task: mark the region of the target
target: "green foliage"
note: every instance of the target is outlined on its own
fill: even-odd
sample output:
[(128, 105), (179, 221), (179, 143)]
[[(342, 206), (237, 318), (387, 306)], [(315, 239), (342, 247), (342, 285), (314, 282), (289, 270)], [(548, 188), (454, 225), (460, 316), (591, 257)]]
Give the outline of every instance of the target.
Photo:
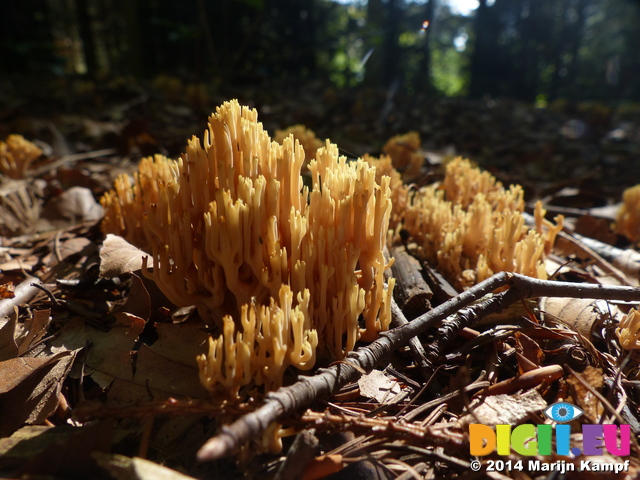
[(466, 59), (452, 47), (445, 50), (437, 50), (433, 51), (432, 62), (432, 73), (433, 83), (436, 89), (444, 95), (450, 97), (464, 95), (467, 82), (465, 73)]

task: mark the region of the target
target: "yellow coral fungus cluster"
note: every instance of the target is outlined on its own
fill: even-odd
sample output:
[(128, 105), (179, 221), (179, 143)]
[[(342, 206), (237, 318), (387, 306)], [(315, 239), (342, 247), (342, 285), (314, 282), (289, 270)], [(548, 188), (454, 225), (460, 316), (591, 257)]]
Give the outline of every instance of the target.
[(383, 176), (388, 176), (391, 193), (392, 208), (389, 225), (393, 231), (401, 221), (408, 204), (409, 190), (409, 186), (403, 182), (400, 174), (393, 166), (391, 157), (387, 155), (383, 155), (378, 158), (365, 154), (362, 159), (372, 166), (376, 168), (376, 181), (380, 182)]
[(148, 252), (152, 251), (152, 234), (150, 230), (143, 228), (142, 223), (146, 212), (159, 203), (161, 195), (164, 195), (167, 184), (172, 182), (177, 174), (177, 162), (161, 155), (143, 158), (138, 167), (138, 171), (134, 173), (133, 182), (128, 175), (120, 175), (114, 185), (114, 190), (106, 192), (101, 201), (104, 206), (108, 205), (102, 223), (102, 229), (106, 232), (117, 232), (131, 243)]
[(305, 165), (307, 165), (315, 156), (318, 149), (323, 147), (324, 143), (318, 138), (313, 130), (307, 128), (303, 125), (298, 124), (289, 127), (283, 130), (276, 130), (274, 138), (275, 141), (281, 144), (283, 143), (284, 139), (292, 135), (294, 139), (298, 141), (305, 151)]
[(615, 331), (615, 332), (618, 337), (620, 344), (625, 350), (640, 349), (640, 312), (633, 308), (623, 317)]
[(225, 316), (221, 337), (209, 340), (209, 356), (202, 355), (197, 358), (200, 368), (201, 383), (237, 395), (240, 386), (247, 385), (251, 380), (260, 385), (264, 384), (269, 391), (280, 387), (280, 383), (287, 365), (293, 365), (302, 370), (312, 368), (316, 360), (317, 332), (311, 329), (311, 320), (309, 314), (309, 291), (305, 290), (303, 295), (298, 294), (297, 305), (292, 309), (293, 293), (288, 285), (281, 285), (278, 302), (272, 298), (269, 305), (242, 305), (240, 317), (242, 331), (238, 330), (231, 316)]
[[(224, 103), (211, 118), (203, 142), (193, 136), (183, 157), (175, 161), (159, 157), (144, 160), (132, 182), (126, 175), (117, 178), (114, 189), (101, 200), (106, 211), (103, 230), (119, 234), (151, 252), (155, 267), (147, 273), (175, 305), (197, 305), (203, 319), (222, 328), (224, 334), (213, 342), (207, 359), (200, 361), (202, 379), (210, 390), (237, 388), (252, 378), (266, 382), (257, 370), (267, 368), (277, 376), (269, 380), (269, 387), (277, 386), (287, 365), (306, 368), (313, 362), (301, 353), (301, 342), (315, 351), (314, 333), (320, 350), (341, 359), (360, 337), (370, 341), (389, 326), (391, 281), (387, 289), (382, 278), (385, 264), (382, 252), (391, 208), (389, 177), (383, 177), (377, 183), (375, 169), (362, 161), (348, 162), (329, 141), (308, 165), (312, 175), (312, 190), (303, 187), (300, 171), (306, 153), (291, 135), (280, 144), (273, 142), (257, 120), (257, 112), (233, 101)], [(288, 342), (285, 355), (268, 349), (265, 342)], [(258, 351), (238, 369), (238, 351)], [(281, 329), (281, 340), (273, 340), (274, 329)], [(280, 366), (264, 364), (276, 359), (283, 358)], [(268, 338), (265, 328), (273, 335), (261, 345), (259, 338)], [(364, 329), (357, 323), (360, 315), (364, 318)], [(290, 287), (290, 294), (283, 293), (282, 285)]]
[(536, 208), (540, 231), (530, 229), (525, 226), (522, 214), (524, 205), (522, 188), (518, 186), (505, 190), (500, 182), (487, 173), (473, 167), (468, 160), (458, 158), (447, 165), (445, 177), (441, 187), (435, 185), (424, 188), (412, 195), (404, 216), (403, 225), (419, 245), (424, 256), (436, 264), (446, 277), (459, 289), (464, 289), (491, 276), (500, 271), (510, 271), (538, 278), (547, 278), (543, 262), (545, 251), (545, 238), (552, 242), (559, 228), (550, 229), (551, 222), (543, 222), (544, 212), (540, 206)]
[(20, 135), (9, 135), (5, 142), (0, 141), (0, 173), (14, 179), (19, 179), (24, 178), (31, 163), (42, 154), (42, 150), (32, 143)]
[(623, 192), (623, 204), (618, 213), (616, 225), (616, 231), (634, 242), (640, 241), (640, 184), (627, 189)]
[(383, 152), (391, 157), (393, 165), (401, 174), (404, 180), (412, 180), (418, 176), (424, 163), (424, 158), (419, 152), (421, 141), (418, 133), (413, 131), (403, 135), (398, 135), (393, 137), (387, 141), (383, 148)]

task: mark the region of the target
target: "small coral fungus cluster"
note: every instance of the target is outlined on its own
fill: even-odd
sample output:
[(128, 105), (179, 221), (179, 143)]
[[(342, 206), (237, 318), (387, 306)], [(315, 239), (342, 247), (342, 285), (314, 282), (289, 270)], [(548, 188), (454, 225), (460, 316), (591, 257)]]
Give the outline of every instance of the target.
[(196, 305), (205, 322), (219, 327), (223, 334), (211, 341), (208, 356), (199, 358), (202, 383), (212, 391), (235, 392), (252, 381), (272, 389), (279, 386), (288, 365), (307, 370), (314, 365), (317, 352), (340, 360), (360, 338), (371, 340), (389, 326), (392, 282), (385, 286), (383, 250), (391, 208), (389, 177), (376, 178), (376, 170), (363, 161), (349, 162), (338, 154), (337, 147), (327, 142), (309, 163), (312, 180), (311, 190), (303, 186), (301, 172), (306, 152), (290, 134), (279, 143), (272, 140), (257, 119), (257, 112), (233, 101), (223, 104), (211, 118), (203, 140), (193, 137), (181, 158), (176, 161), (160, 156), (144, 159), (132, 181), (128, 176), (118, 177), (113, 190), (104, 196), (104, 231), (119, 234), (151, 254), (154, 266), (146, 272), (175, 305)]
[(19, 179), (24, 178), (28, 169), (32, 162), (38, 158), (42, 154), (42, 150), (35, 145), (24, 138), (20, 135), (9, 135), (5, 141), (0, 141), (0, 173), (14, 179)]
[(437, 265), (444, 275), (459, 289), (464, 289), (487, 278), (500, 271), (509, 271), (539, 278), (546, 278), (544, 259), (562, 226), (562, 217), (557, 218), (557, 226), (545, 220), (541, 204), (536, 207), (536, 229), (525, 227), (523, 192), (521, 186), (513, 186), (506, 190), (492, 175), (472, 166), (469, 161), (458, 158), (446, 165), (445, 177), (441, 185), (432, 185), (412, 194), (403, 217), (403, 226), (418, 244), (422, 255)]
[(625, 190), (623, 194), (623, 203), (617, 215), (616, 230), (618, 233), (622, 234), (632, 241), (637, 243), (640, 239), (640, 184)]

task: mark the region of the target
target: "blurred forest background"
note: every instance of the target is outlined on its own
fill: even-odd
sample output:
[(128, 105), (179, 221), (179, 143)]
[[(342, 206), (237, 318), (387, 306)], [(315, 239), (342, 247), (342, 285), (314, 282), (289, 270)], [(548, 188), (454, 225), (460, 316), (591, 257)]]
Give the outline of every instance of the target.
[[(516, 160), (530, 160), (526, 151), (500, 159), (501, 151), (482, 145), (506, 137), (502, 151), (530, 141), (539, 144), (528, 151), (557, 160), (567, 152), (541, 134), (556, 135), (565, 142), (579, 141), (586, 145), (568, 150), (584, 164), (618, 166), (618, 173), (630, 173), (620, 166), (620, 147), (608, 152), (605, 144), (623, 141), (640, 144), (640, 2), (636, 0), (479, 0), (475, 9), (462, 13), (446, 0), (186, 0), (179, 2), (156, 0), (29, 0), (5, 2), (0, 22), (0, 136), (15, 132), (30, 134), (23, 118), (81, 111), (97, 120), (118, 122), (115, 135), (121, 135), (129, 120), (137, 122), (130, 130), (161, 138), (164, 147), (172, 156), (180, 152), (187, 137), (202, 130), (207, 113), (231, 96), (259, 109), (262, 121), (271, 130), (300, 122), (330, 138), (354, 156), (378, 150), (390, 135), (419, 130), (426, 148), (441, 149), (453, 145), (458, 152), (501, 167)], [(637, 146), (624, 148), (625, 159), (640, 153)], [(544, 171), (561, 175), (570, 173), (560, 165)], [(163, 111), (153, 111), (149, 105), (155, 100), (164, 104)], [(104, 147), (76, 144), (71, 150)], [(167, 112), (167, 104), (185, 106)], [(64, 137), (73, 140), (73, 128)]]
[(56, 77), (75, 76), (97, 79), (121, 74), (143, 80), (169, 74), (187, 82), (200, 82), (211, 86), (231, 82), (296, 82), (322, 79), (328, 87), (365, 86), (402, 89), (408, 93), (427, 92), (448, 96), (489, 96), (509, 97), (529, 102), (593, 100), (608, 102), (640, 101), (640, 1), (624, 0), (481, 0), (472, 15), (456, 14), (445, 0), (371, 0), (367, 1), (295, 0), (186, 0), (181, 2), (157, 1), (69, 0), (29, 0), (21, 2), (7, 2), (0, 23), (0, 50), (5, 74), (47, 75)]

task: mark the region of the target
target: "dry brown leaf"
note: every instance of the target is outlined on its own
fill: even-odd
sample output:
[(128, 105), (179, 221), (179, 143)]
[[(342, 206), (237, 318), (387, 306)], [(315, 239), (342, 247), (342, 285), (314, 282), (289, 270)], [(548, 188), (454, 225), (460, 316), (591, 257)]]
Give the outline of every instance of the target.
[(549, 320), (561, 322), (587, 339), (591, 339), (594, 331), (601, 323), (606, 318), (608, 318), (611, 312), (611, 308), (605, 300), (581, 299), (577, 299), (561, 297), (549, 298), (545, 297), (540, 300), (540, 306), (543, 322)]
[(103, 469), (110, 473), (111, 476), (120, 480), (193, 480), (193, 477), (187, 476), (176, 471), (141, 458), (135, 457), (131, 458), (120, 455), (109, 455), (101, 453), (96, 453), (92, 455)]
[(142, 318), (145, 322), (149, 320), (151, 312), (151, 301), (149, 293), (142, 280), (138, 275), (132, 274), (132, 285), (126, 302), (122, 307), (118, 308), (118, 311), (125, 312)]
[(146, 345), (142, 345), (139, 350), (137, 356), (136, 371), (134, 379), (138, 384), (143, 384), (172, 396), (180, 395), (195, 398), (206, 398), (210, 396), (209, 392), (202, 386), (199, 380), (199, 372), (194, 360), (194, 366), (190, 367), (171, 359), (165, 357), (154, 352)]
[(51, 312), (49, 308), (45, 310), (34, 311), (31, 319), (25, 322), (25, 333), (19, 344), (18, 355), (23, 355), (36, 345), (46, 334), (51, 318), (50, 316)]
[(209, 334), (203, 330), (204, 324), (198, 321), (190, 321), (185, 323), (179, 324), (157, 323), (155, 328), (158, 338), (149, 348), (155, 353), (169, 359), (180, 363), (186, 366), (197, 368), (196, 356), (207, 351)]
[(638, 251), (630, 249), (622, 250), (622, 255), (616, 256), (612, 263), (613, 265), (622, 271), (633, 279), (638, 280), (640, 276), (640, 254)]
[(577, 233), (583, 236), (595, 239), (608, 244), (614, 244), (617, 240), (617, 235), (612, 231), (611, 227), (612, 223), (615, 219), (615, 214), (612, 219), (596, 218), (590, 215), (585, 215), (577, 219), (574, 228), (575, 233)]
[(358, 381), (358, 385), (362, 396), (375, 399), (379, 403), (385, 403), (401, 392), (401, 389), (397, 382), (395, 382), (388, 378), (384, 373), (379, 370), (374, 370), (367, 375), (363, 375)]
[(96, 248), (94, 243), (86, 237), (78, 235), (65, 239), (52, 238), (50, 246), (50, 252), (41, 259), (46, 266), (55, 271), (50, 274), (56, 278), (65, 278), (68, 274), (70, 270), (78, 270), (86, 258), (94, 253)]
[(104, 214), (103, 208), (95, 199), (90, 189), (83, 187), (72, 187), (51, 200), (44, 210), (44, 217), (50, 220), (66, 220), (71, 225), (79, 223), (90, 222), (100, 220)]
[[(149, 255), (131, 244), (118, 235), (111, 234), (107, 234), (106, 238), (100, 251), (100, 275), (106, 278), (110, 278), (124, 274), (140, 270), (143, 263), (143, 258), (150, 256)], [(149, 257), (148, 263), (148, 267), (152, 267), (152, 261)]]
[(521, 332), (515, 332), (516, 345), (515, 346), (517, 354), (519, 369), (519, 374), (538, 368), (543, 365), (544, 358), (544, 354), (538, 343), (526, 335)]
[(112, 437), (110, 422), (93, 422), (82, 427), (62, 426), (51, 427), (47, 426), (25, 426), (7, 438), (0, 439), (0, 467), (3, 473), (8, 473), (11, 478), (103, 478), (91, 456), (93, 452), (106, 452), (110, 449)]
[(14, 298), (14, 286), (12, 282), (11, 282), (4, 284), (0, 285), (0, 299), (7, 299)]
[(76, 318), (72, 319), (50, 343), (54, 347), (64, 347), (68, 349), (74, 349), (87, 347), (86, 370), (102, 387), (106, 387), (115, 377), (129, 380), (133, 379), (133, 372), (131, 352), (138, 337), (144, 328), (144, 321), (138, 317), (124, 313), (115, 314), (116, 322), (107, 333), (88, 326), (83, 320)]
[[(65, 326), (51, 344), (71, 348), (88, 345), (85, 372), (91, 375), (93, 380), (104, 388), (109, 387), (109, 400), (127, 401), (147, 398), (150, 392), (157, 398), (168, 395), (183, 395), (193, 397), (203, 397), (208, 395), (205, 389), (200, 385), (195, 357), (199, 350), (197, 345), (190, 346), (189, 353), (181, 352), (171, 352), (180, 360), (174, 360), (152, 351), (148, 346), (143, 344), (133, 358), (132, 352), (146, 322), (139, 317), (126, 313), (116, 313), (116, 322), (107, 333), (88, 326), (81, 320), (75, 319)], [(192, 366), (185, 365), (182, 361), (193, 356)], [(181, 348), (179, 339), (172, 344), (172, 348)], [(173, 333), (188, 330), (177, 327)], [(188, 340), (181, 344), (187, 348)]]
[(17, 331), (17, 321), (18, 313), (17, 315), (17, 308), (13, 315), (11, 315), (9, 319), (0, 329), (0, 361), (2, 361), (14, 358), (18, 355), (18, 345), (16, 341), (18, 335)]
[(474, 407), (473, 414), (466, 415), (458, 421), (463, 425), (480, 422), (486, 425), (508, 424), (517, 425), (529, 418), (530, 413), (539, 412), (547, 407), (547, 403), (536, 389), (532, 389), (522, 394), (516, 395), (511, 395), (501, 394), (482, 398)]
[(7, 436), (17, 429), (24, 423), (41, 423), (53, 413), (58, 405), (58, 396), (61, 390), (63, 381), (68, 374), (77, 352), (65, 351), (52, 356), (35, 358), (29, 357), (15, 358), (0, 362), (0, 417), (0, 436)]

